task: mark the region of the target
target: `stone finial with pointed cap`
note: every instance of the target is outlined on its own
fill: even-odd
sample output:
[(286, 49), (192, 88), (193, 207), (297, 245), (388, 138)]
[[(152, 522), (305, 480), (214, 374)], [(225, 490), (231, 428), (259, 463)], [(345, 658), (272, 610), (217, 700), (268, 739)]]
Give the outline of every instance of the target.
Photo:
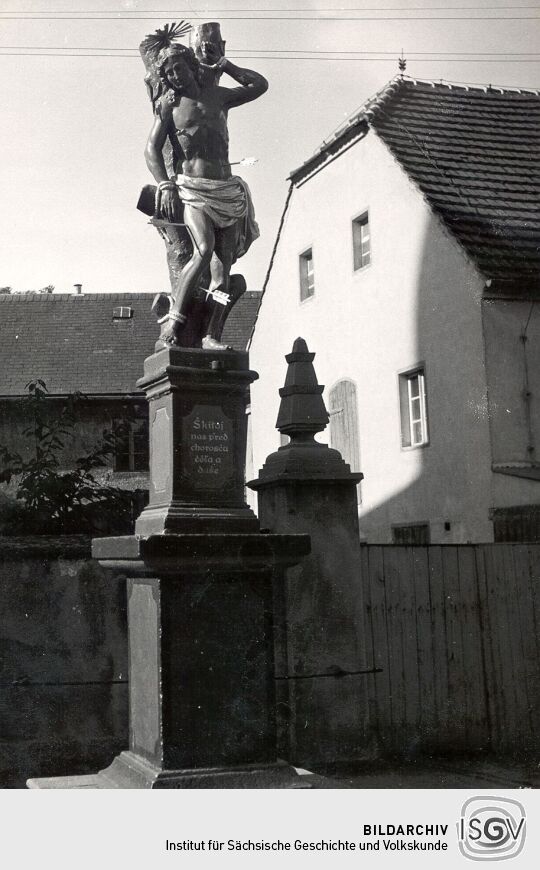
[(290, 442), (268, 457), (257, 480), (247, 483), (254, 490), (267, 483), (289, 480), (359, 481), (364, 476), (360, 473), (353, 473), (338, 451), (316, 441), (315, 434), (324, 431), (330, 419), (322, 395), (324, 386), (318, 384), (313, 364), (315, 354), (310, 352), (304, 339), (296, 338), (291, 353), (285, 356), (288, 366), (284, 387), (279, 390), (281, 400), (276, 427), (282, 433), (290, 436)]
[(313, 435), (325, 429), (329, 421), (329, 416), (322, 397), (324, 387), (318, 384), (313, 364), (315, 354), (309, 352), (306, 342), (303, 338), (298, 338), (294, 342), (292, 352), (285, 356), (288, 366), (285, 384), (279, 391), (281, 400), (276, 426), (278, 430), (294, 439), (299, 436)]

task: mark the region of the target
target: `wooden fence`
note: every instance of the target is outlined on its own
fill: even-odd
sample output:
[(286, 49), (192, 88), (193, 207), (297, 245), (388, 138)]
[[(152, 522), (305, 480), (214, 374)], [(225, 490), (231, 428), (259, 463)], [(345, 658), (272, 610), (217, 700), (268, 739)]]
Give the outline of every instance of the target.
[(368, 677), (369, 728), (383, 751), (400, 753), (466, 751), (491, 748), (497, 752), (532, 755), (540, 746), (540, 545), (514, 544), (490, 544), (486, 545), (436, 545), (416, 547), (367, 545), (362, 547), (362, 579), (364, 595), (366, 658), (382, 671)]

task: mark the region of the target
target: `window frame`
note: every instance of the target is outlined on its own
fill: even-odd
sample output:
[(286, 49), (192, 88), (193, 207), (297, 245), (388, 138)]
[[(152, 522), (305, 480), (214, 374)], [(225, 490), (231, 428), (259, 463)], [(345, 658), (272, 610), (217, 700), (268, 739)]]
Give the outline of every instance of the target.
[(126, 305), (121, 305), (113, 307), (113, 321), (125, 320), (129, 320), (133, 319), (133, 310), (132, 306)]
[[(400, 421), (400, 442), (402, 450), (407, 451), (425, 448), (430, 445), (430, 434), (427, 389), (426, 367), (423, 361), (398, 373), (398, 390)], [(418, 395), (412, 394), (411, 385), (416, 378), (418, 379)], [(418, 424), (421, 429), (421, 437), (418, 441), (415, 434), (415, 428)]]
[[(315, 296), (314, 259), (313, 245), (308, 245), (298, 256), (300, 291), (300, 304), (307, 302)], [(305, 265), (310, 262), (311, 264), (311, 272)]]
[[(369, 208), (365, 208), (352, 218), (351, 224), (353, 275), (364, 271), (372, 264), (373, 256), (370, 214)], [(362, 234), (362, 227), (368, 226), (369, 236), (368, 234), (369, 250), (368, 254), (369, 258), (368, 262), (363, 262), (362, 245), (363, 245)], [(357, 255), (359, 252), (359, 260)]]
[[(429, 546), (431, 542), (431, 527), (429, 522), (425, 521), (419, 521), (415, 522), (391, 524), (392, 545), (396, 546)], [(406, 530), (412, 533), (414, 529), (425, 530), (426, 534), (426, 539), (423, 543), (413, 542), (400, 542), (395, 540), (397, 532)]]
[[(149, 447), (148, 443), (149, 433), (148, 421), (142, 416), (131, 420), (116, 418), (113, 422), (113, 432), (115, 432), (115, 439), (113, 457), (113, 472), (117, 474), (126, 474), (147, 473), (149, 469)], [(125, 433), (124, 440), (127, 450), (121, 450), (122, 440), (118, 432), (122, 426), (127, 426)], [(146, 446), (144, 450), (136, 449), (137, 441), (143, 437)], [(120, 457), (127, 457), (127, 468), (117, 467), (124, 464)]]

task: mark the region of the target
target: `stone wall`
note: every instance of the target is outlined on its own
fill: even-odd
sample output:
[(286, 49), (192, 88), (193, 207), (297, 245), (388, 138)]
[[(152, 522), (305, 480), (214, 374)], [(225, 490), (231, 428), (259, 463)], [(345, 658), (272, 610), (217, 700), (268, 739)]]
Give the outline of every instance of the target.
[(0, 538), (0, 604), (2, 615), (0, 638), (0, 787), (24, 787), (27, 777), (90, 772), (107, 765), (128, 742), (128, 708), (125, 579), (102, 570), (90, 557), (90, 542), (88, 538), (67, 536), (55, 538)]

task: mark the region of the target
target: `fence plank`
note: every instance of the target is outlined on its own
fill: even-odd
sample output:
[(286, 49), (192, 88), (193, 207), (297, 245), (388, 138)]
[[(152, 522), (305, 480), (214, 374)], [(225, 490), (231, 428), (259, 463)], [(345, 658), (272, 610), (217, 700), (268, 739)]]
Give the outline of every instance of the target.
[(428, 547), (415, 547), (414, 552), (414, 583), (416, 610), (416, 634), (419, 700), (417, 726), (421, 741), (429, 749), (432, 745), (434, 736), (436, 732), (437, 704), (435, 693), (435, 685), (432, 620), (432, 607), (430, 591), (430, 580), (428, 554)]
[(457, 747), (466, 748), (464, 741), (464, 730), (461, 722), (467, 717), (467, 710), (464, 685), (463, 658), (463, 642), (459, 608), (460, 604), (458, 553), (456, 546), (449, 546), (442, 549), (443, 559), (443, 570), (445, 602), (445, 616), (448, 662), (448, 690), (449, 702), (452, 715), (449, 721), (449, 735), (451, 740)]
[(398, 611), (401, 627), (402, 662), (403, 684), (403, 731), (411, 736), (407, 750), (407, 754), (415, 754), (420, 740), (419, 729), (420, 708), (416, 608), (414, 557), (416, 548), (407, 546), (401, 549), (400, 556), (399, 581), (400, 597)]
[(448, 660), (445, 612), (446, 602), (444, 591), (444, 578), (442, 554), (442, 548), (438, 546), (431, 546), (427, 548), (429, 571), (429, 581), (431, 608), (431, 622), (434, 678), (435, 723), (437, 728), (436, 749), (438, 744), (442, 744), (448, 739), (450, 710), (449, 693)]
[(402, 568), (402, 561), (398, 547), (386, 547), (383, 551), (383, 558), (386, 595), (386, 622), (390, 687), (391, 732), (389, 736), (395, 750), (406, 748), (407, 738), (405, 732), (405, 682), (402, 635), (403, 629), (403, 617), (400, 606), (400, 572)]
[[(506, 621), (502, 619), (499, 597), (499, 590), (501, 583), (501, 579), (498, 574), (498, 563), (495, 557), (495, 549), (494, 545), (483, 547), (486, 570), (486, 606), (489, 616), (491, 653), (492, 657), (494, 677), (494, 696), (493, 745), (498, 750), (504, 751), (507, 735), (513, 723), (507, 719), (507, 704), (505, 704), (504, 669), (503, 661), (507, 644), (506, 637)], [(510, 707), (514, 708), (514, 699)]]
[[(375, 667), (375, 642), (371, 593), (371, 582), (369, 560), (369, 551), (367, 547), (363, 546), (360, 551), (360, 560), (364, 614), (364, 639), (366, 663), (367, 667)], [(376, 674), (366, 675), (366, 690), (368, 710), (368, 725), (371, 732), (377, 734), (378, 724)]]
[(482, 646), (480, 630), (480, 616), (478, 600), (477, 572), (474, 549), (471, 545), (457, 548), (460, 601), (458, 610), (462, 633), (463, 655), (462, 664), (464, 680), (464, 702), (466, 709), (466, 724), (470, 749), (483, 748), (489, 744), (489, 734), (486, 704)]
[(529, 561), (529, 574), (530, 594), (531, 608), (534, 626), (534, 630), (539, 660), (540, 660), (540, 546), (528, 545)]
[(484, 680), (484, 690), (486, 709), (486, 729), (489, 746), (496, 745), (500, 738), (500, 720), (498, 714), (497, 694), (498, 688), (492, 639), (495, 635), (496, 629), (492, 626), (490, 609), (488, 603), (488, 585), (485, 546), (476, 546), (475, 552), (479, 623), (482, 646), (482, 660)]
[(374, 681), (376, 708), (376, 721), (381, 745), (385, 750), (390, 747), (392, 728), (392, 717), (388, 639), (386, 616), (387, 607), (386, 600), (386, 588), (384, 572), (383, 551), (382, 547), (373, 545), (365, 548), (368, 555), (368, 571), (369, 593), (371, 605), (371, 621), (373, 636), (373, 667), (381, 669), (381, 673), (374, 675)]
[(531, 625), (530, 629), (532, 632), (536, 649), (536, 666), (534, 672), (533, 690), (532, 694), (533, 700), (533, 725), (534, 733), (537, 743), (540, 732), (540, 628), (540, 546), (529, 546), (527, 547), (528, 559), (528, 583), (530, 605)]
[(521, 636), (521, 645), (523, 668), (521, 674), (516, 674), (516, 678), (523, 680), (525, 691), (527, 697), (528, 715), (523, 721), (527, 728), (525, 739), (525, 743), (530, 746), (534, 741), (534, 736), (540, 729), (540, 712), (539, 708), (540, 694), (540, 676), (538, 652), (538, 640), (536, 636), (533, 610), (532, 591), (530, 583), (530, 551), (528, 546), (516, 544), (513, 548), (515, 605), (517, 609)]
[[(521, 664), (520, 672), (515, 674), (515, 678), (519, 681), (523, 688), (524, 703), (523, 714), (520, 718), (522, 729), (522, 741), (527, 745), (531, 743), (539, 724), (537, 710), (540, 693), (540, 683), (538, 671), (538, 650), (534, 629), (533, 612), (529, 579), (529, 551), (526, 544), (512, 544), (513, 581), (512, 588), (508, 597), (516, 633), (515, 644), (515, 657)], [(512, 629), (512, 620), (509, 625)]]
[(505, 622), (504, 632), (506, 640), (503, 660), (503, 696), (505, 703), (513, 697), (514, 699), (512, 711), (508, 710), (512, 723), (512, 729), (507, 736), (509, 751), (515, 741), (520, 742), (526, 732), (524, 728), (524, 719), (528, 717), (528, 702), (524, 682), (520, 673), (523, 657), (519, 619), (519, 613), (516, 607), (515, 572), (513, 557), (514, 544), (509, 544), (504, 547), (495, 544), (495, 556), (500, 565), (498, 572), (501, 579), (501, 585), (499, 589), (499, 598), (502, 609), (501, 617)]
[(518, 713), (517, 700), (513, 683), (513, 669), (511, 642), (509, 634), (506, 600), (507, 577), (506, 573), (508, 569), (504, 561), (504, 551), (509, 545), (491, 545), (485, 548), (487, 575), (487, 604), (490, 614), (491, 640), (496, 679), (496, 712), (497, 726), (496, 735), (497, 739), (496, 746), (498, 751), (506, 751), (518, 729)]

